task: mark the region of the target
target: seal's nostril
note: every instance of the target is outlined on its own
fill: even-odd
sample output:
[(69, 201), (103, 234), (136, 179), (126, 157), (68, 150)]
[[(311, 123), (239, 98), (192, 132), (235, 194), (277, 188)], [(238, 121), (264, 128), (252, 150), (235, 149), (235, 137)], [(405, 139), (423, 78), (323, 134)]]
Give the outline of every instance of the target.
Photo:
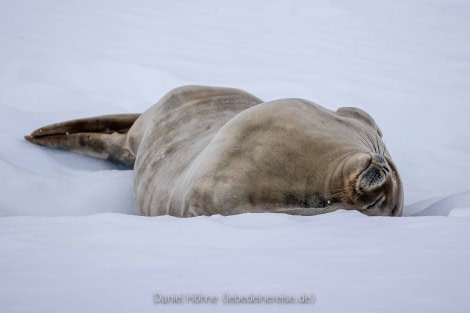
[(386, 176), (383, 171), (376, 166), (375, 165), (371, 165), (362, 173), (360, 178), (361, 182), (361, 187), (365, 190), (372, 188), (380, 184), (384, 181), (385, 176)]

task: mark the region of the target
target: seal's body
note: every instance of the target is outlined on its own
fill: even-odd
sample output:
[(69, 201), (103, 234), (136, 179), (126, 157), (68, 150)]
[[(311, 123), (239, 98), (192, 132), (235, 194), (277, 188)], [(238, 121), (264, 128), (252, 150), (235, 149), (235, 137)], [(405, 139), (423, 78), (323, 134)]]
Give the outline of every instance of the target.
[(243, 91), (235, 89), (197, 86), (185, 86), (171, 91), (156, 104), (142, 114), (115, 115), (71, 121), (47, 126), (35, 131), (25, 139), (37, 144), (68, 149), (93, 156), (117, 161), (134, 166), (134, 187), (136, 203), (141, 215), (157, 215), (190, 216), (220, 214), (227, 215), (249, 212), (279, 212), (303, 215), (311, 215), (329, 212), (339, 209), (356, 209), (368, 215), (402, 215), (403, 191), (400, 177), (381, 138), (381, 131), (369, 115), (358, 108), (340, 108), (335, 113), (307, 100), (287, 99), (265, 102)]

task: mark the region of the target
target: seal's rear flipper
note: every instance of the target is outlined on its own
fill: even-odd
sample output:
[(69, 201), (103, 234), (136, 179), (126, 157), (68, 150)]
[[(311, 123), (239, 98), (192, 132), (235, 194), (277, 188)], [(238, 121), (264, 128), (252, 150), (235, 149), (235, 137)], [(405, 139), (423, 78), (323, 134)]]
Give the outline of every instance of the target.
[(127, 142), (127, 133), (140, 114), (118, 114), (67, 121), (46, 126), (33, 131), (30, 136), (25, 136), (26, 140), (39, 145), (55, 148), (61, 148), (88, 155), (94, 157), (119, 162), (129, 166), (133, 165), (135, 160), (135, 156), (129, 148)]

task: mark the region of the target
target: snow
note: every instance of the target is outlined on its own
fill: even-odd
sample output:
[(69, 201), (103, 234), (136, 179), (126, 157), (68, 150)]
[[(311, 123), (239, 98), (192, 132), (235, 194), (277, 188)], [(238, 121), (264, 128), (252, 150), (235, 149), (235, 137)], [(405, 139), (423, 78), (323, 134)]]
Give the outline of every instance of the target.
[[(395, 219), (391, 218), (368, 218), (356, 212), (337, 212), (315, 218), (307, 218), (276, 214), (250, 214), (227, 217), (218, 216), (183, 219), (168, 216), (151, 218), (108, 213), (79, 217), (30, 218), (22, 217), (8, 217), (1, 220), (2, 242), (2, 278), (1, 303), (6, 312), (40, 311), (45, 312), (96, 312), (100, 311), (119, 312), (144, 312), (159, 311), (163, 308), (173, 312), (201, 311), (206, 312), (224, 311), (237, 312), (241, 309), (253, 312), (263, 311), (328, 312), (403, 312), (463, 312), (468, 309), (467, 293), (469, 289), (467, 261), (470, 255), (467, 218), (428, 217)], [(214, 304), (152, 304), (152, 296), (157, 293), (164, 295), (187, 294), (193, 293), (221, 297), (225, 294), (289, 295), (299, 297), (303, 294), (315, 294), (315, 304), (258, 304), (254, 305)]]
[[(0, 266), (0, 311), (5, 312), (124, 312), (187, 311), (308, 312), (470, 312), (467, 293), (470, 288), (470, 140), (470, 105), (470, 3), (463, 0), (398, 0), (388, 4), (371, 0), (335, 1), (149, 1), (12, 1), (0, 0)], [(186, 84), (202, 84), (242, 88), (265, 100), (289, 97), (307, 98), (333, 110), (342, 106), (357, 106), (369, 112), (382, 128), (384, 139), (403, 178), (405, 191), (405, 216), (400, 218), (366, 217), (357, 212), (341, 211), (314, 217), (300, 217), (281, 214), (246, 214), (228, 217), (217, 216), (182, 219), (167, 217), (137, 217), (133, 200), (132, 171), (121, 166), (64, 151), (45, 149), (26, 142), (22, 137), (40, 126), (59, 121), (102, 114), (143, 112), (170, 89)], [(316, 295), (314, 304), (223, 304), (225, 294), (279, 296)], [(217, 304), (173, 303), (153, 303), (154, 294), (168, 295), (193, 294), (219, 297)]]

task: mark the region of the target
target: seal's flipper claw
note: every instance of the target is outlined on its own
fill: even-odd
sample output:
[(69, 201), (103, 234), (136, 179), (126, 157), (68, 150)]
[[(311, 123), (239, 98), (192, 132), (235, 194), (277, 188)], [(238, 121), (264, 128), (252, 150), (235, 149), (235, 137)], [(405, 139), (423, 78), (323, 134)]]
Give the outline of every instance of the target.
[(24, 139), (30, 142), (34, 143), (34, 137), (30, 136), (31, 135), (28, 135), (24, 136)]

